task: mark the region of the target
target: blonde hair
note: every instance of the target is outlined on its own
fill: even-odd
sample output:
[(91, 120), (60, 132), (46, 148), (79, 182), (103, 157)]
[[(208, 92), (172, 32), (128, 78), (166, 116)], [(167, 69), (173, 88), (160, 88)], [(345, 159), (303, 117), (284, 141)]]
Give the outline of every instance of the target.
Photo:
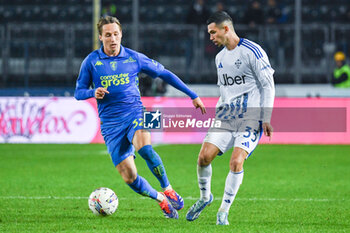
[(99, 35), (102, 35), (102, 29), (103, 25), (107, 24), (111, 24), (116, 23), (119, 27), (122, 32), (122, 27), (120, 22), (116, 17), (108, 16), (104, 16), (106, 17), (101, 17), (98, 22), (97, 24), (97, 28), (98, 28)]

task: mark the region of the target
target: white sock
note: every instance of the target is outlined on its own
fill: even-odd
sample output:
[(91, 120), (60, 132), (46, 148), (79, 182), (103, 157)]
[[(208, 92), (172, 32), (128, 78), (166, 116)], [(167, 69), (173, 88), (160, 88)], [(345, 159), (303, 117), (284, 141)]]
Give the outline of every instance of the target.
[(163, 194), (159, 192), (157, 192), (157, 199), (155, 199), (159, 202), (162, 202), (165, 198)]
[(205, 166), (201, 166), (197, 165), (197, 171), (198, 183), (200, 191), (200, 198), (204, 200), (205, 201), (209, 201), (211, 192), (211, 185), (212, 167), (210, 163), (209, 165)]
[(244, 171), (243, 170), (240, 172), (234, 172), (230, 171), (227, 176), (225, 184), (225, 188), (223, 197), (221, 205), (219, 211), (226, 212), (228, 212), (232, 204), (240, 186), (242, 182), (243, 178)]

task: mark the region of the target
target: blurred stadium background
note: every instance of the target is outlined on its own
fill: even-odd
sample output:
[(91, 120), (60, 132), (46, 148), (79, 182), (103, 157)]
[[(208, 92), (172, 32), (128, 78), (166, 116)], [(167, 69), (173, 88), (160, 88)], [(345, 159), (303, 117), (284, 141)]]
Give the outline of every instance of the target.
[[(191, 14), (190, 9), (195, 1), (181, 0), (168, 1), (164, 0), (41, 0), (0, 0), (0, 96), (45, 96), (49, 95), (60, 96), (72, 96), (81, 62), (96, 46), (94, 34), (95, 21), (100, 15), (109, 14), (118, 17), (123, 25), (123, 45), (139, 51), (160, 62), (178, 75), (201, 95), (216, 96), (217, 92), (214, 85), (217, 79), (214, 58), (218, 50), (209, 40), (205, 23)], [(261, 0), (258, 9), (249, 9), (253, 1), (239, 0), (229, 0), (221, 1), (207, 0), (203, 2), (207, 13), (215, 12), (220, 6), (233, 17), (237, 33), (241, 37), (245, 37), (257, 42), (268, 52), (272, 66), (276, 69), (275, 77), (277, 96), (349, 96), (349, 90), (334, 89), (330, 83), (334, 66), (333, 55), (336, 51), (343, 51), (346, 55), (350, 56), (350, 2), (346, 0), (286, 0), (276, 1), (276, 6), (271, 6), (269, 0)], [(140, 87), (143, 96), (165, 95), (170, 96), (179, 95), (171, 88), (165, 88), (159, 80), (141, 79)]]

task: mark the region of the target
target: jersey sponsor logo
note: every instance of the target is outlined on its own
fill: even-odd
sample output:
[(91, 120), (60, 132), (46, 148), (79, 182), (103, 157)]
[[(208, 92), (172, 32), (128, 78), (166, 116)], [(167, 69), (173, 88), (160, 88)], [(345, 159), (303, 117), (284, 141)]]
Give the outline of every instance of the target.
[(101, 62), (101, 61), (97, 61), (95, 64), (95, 66), (100, 66), (104, 64)]
[(234, 78), (227, 75), (228, 74), (223, 74), (223, 75), (222, 79), (219, 79), (220, 83), (225, 86), (239, 85), (244, 84), (245, 84), (245, 79), (246, 75), (239, 76), (235, 76)]
[(223, 68), (223, 66), (221, 62), (220, 63), (218, 66), (218, 68)]
[(110, 61), (110, 66), (113, 71), (116, 71), (117, 67), (117, 62), (116, 61), (112, 61), (111, 63)]
[(122, 73), (120, 74), (104, 76), (100, 76), (101, 84), (104, 88), (107, 88), (113, 85), (114, 86), (124, 85), (129, 83), (130, 82), (129, 77), (129, 73)]
[(144, 128), (151, 129), (160, 129), (161, 127), (161, 111), (160, 113), (158, 109), (156, 112), (152, 111), (153, 112), (147, 111), (145, 111), (144, 114)]
[(132, 63), (137, 61), (135, 60), (130, 56), (127, 60), (123, 61), (124, 65), (126, 63)]
[(236, 68), (239, 69), (242, 63), (240, 60), (241, 59), (237, 59), (235, 63)]

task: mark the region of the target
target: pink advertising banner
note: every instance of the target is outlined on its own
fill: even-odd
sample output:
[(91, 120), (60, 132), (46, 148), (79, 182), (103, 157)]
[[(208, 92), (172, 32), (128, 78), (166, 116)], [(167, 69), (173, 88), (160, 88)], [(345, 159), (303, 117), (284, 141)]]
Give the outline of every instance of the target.
[[(103, 139), (100, 133), (99, 122), (95, 99), (90, 99), (86, 101), (76, 101), (73, 97), (0, 97), (0, 143), (103, 143)], [(282, 144), (350, 144), (350, 98), (276, 98), (271, 121), (275, 131), (271, 141), (263, 135), (259, 143)], [(152, 134), (152, 140), (153, 144), (202, 143), (208, 128), (216, 124), (214, 120), (216, 103), (219, 98), (201, 98), (207, 108), (208, 113), (202, 117), (199, 109), (193, 109), (192, 102), (189, 98), (143, 97), (142, 101), (148, 112), (152, 114), (149, 118), (150, 122), (145, 126), (149, 127)], [(162, 125), (155, 125), (153, 121), (159, 115)], [(145, 114), (145, 124), (147, 119)]]
[(102, 142), (102, 138), (95, 135), (99, 135), (99, 122), (96, 108), (96, 104), (94, 100), (77, 102), (74, 98), (69, 97), (0, 97), (0, 143), (89, 143), (95, 140)]

